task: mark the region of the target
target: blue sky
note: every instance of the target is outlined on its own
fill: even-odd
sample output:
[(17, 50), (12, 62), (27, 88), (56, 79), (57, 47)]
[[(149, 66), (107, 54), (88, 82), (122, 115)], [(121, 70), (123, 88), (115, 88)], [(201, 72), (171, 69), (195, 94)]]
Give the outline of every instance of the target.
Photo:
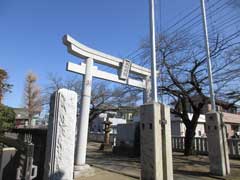
[[(68, 60), (77, 60), (73, 56), (69, 55), (65, 47), (62, 43), (62, 36), (67, 33), (83, 43), (91, 47), (116, 56), (125, 56), (137, 49), (142, 39), (147, 36), (149, 31), (148, 0), (123, 0), (119, 1), (115, 0), (78, 0), (67, 1), (57, 0), (43, 0), (39, 1), (25, 0), (0, 0), (0, 67), (8, 71), (10, 77), (9, 82), (14, 85), (12, 93), (5, 96), (4, 103), (10, 106), (17, 107), (22, 105), (24, 83), (24, 79), (27, 72), (31, 70), (37, 74), (39, 78), (39, 83), (42, 88), (48, 83), (47, 77), (48, 73), (56, 73), (64, 77), (68, 77), (72, 74), (65, 71), (65, 65)], [(162, 0), (162, 25), (163, 29), (174, 22), (177, 16), (193, 9), (198, 5), (200, 1), (186, 0)], [(159, 8), (157, 7), (158, 14), (159, 16)]]

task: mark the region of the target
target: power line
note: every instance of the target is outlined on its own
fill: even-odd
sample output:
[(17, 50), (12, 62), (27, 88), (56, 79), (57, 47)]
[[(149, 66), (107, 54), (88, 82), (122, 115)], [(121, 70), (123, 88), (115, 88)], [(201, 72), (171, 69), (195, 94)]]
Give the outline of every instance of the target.
[[(201, 23), (201, 14), (196, 15), (198, 16), (194, 16), (194, 18), (192, 18), (179, 27), (177, 27), (178, 29), (169, 34), (170, 36), (170, 37), (175, 35), (178, 32), (185, 33), (189, 33), (191, 29), (192, 33), (194, 28), (195, 29), (196, 29), (198, 24), (200, 24)], [(215, 7), (215, 9), (211, 11), (208, 15), (209, 16), (213, 16), (218, 14), (222, 12), (224, 9), (225, 8), (233, 3), (233, 0), (230, 0), (224, 3), (220, 3), (224, 0), (221, 0), (209, 6), (208, 7), (207, 9)], [(188, 17), (196, 12), (197, 12), (198, 8), (200, 9), (198, 5), (197, 7), (192, 10), (188, 13), (182, 18), (178, 21), (174, 23), (174, 24), (170, 26), (165, 30), (164, 29), (163, 33), (171, 29), (187, 19)], [(141, 48), (138, 48), (138, 49), (129, 54), (127, 57), (134, 56), (130, 58), (132, 59), (136, 59), (135, 58), (141, 55), (143, 55), (144, 52), (141, 51)], [(226, 19), (224, 26), (226, 26), (229, 22), (228, 23)], [(231, 19), (232, 18), (228, 18), (230, 22)], [(186, 26), (187, 26), (186, 28), (182, 28)], [(223, 21), (222, 18), (221, 21)], [(197, 35), (196, 33), (195, 36)], [(199, 17), (200, 19), (198, 19)]]
[[(193, 10), (183, 18), (176, 23), (174, 24), (178, 24), (184, 20), (188, 17), (192, 17), (190, 15), (194, 13), (194, 12), (198, 12), (198, 14), (193, 17), (185, 23), (179, 27), (181, 28), (185, 27), (187, 25), (193, 21), (193, 22), (194, 22), (190, 27), (196, 24), (197, 23), (201, 23), (201, 17), (200, 6), (199, 6)], [(222, 2), (224, 0), (220, 0), (216, 3), (215, 3), (211, 6), (206, 9), (208, 10), (210, 8), (212, 8), (216, 6)], [(228, 2), (226, 2), (222, 4), (214, 10), (215, 13), (218, 9), (222, 8), (228, 4)], [(171, 29), (173, 28), (168, 28), (168, 32)], [(177, 27), (178, 30), (180, 28), (178, 27)], [(234, 0), (229, 0), (232, 1)], [(196, 21), (193, 20), (198, 20)]]
[[(220, 32), (224, 30), (226, 30), (226, 28), (224, 27), (228, 26), (229, 28), (233, 26), (231, 25), (237, 24), (235, 23), (239, 22), (240, 19), (238, 15), (236, 16), (235, 17), (234, 15), (230, 17), (224, 16), (228, 18), (223, 19), (225, 18), (223, 17), (222, 19), (220, 16), (221, 22), (221, 23), (216, 26), (215, 25), (215, 29), (219, 31)], [(195, 38), (191, 39), (193, 40), (197, 40), (199, 36), (200, 38), (202, 33), (193, 33), (197, 30), (195, 30), (190, 32), (193, 34), (194, 34)], [(216, 35), (218, 34), (216, 33), (215, 33)]]
[[(195, 16), (194, 18), (191, 18), (191, 20), (186, 23), (184, 25), (182, 25), (182, 27), (178, 28), (178, 30), (175, 30), (172, 34), (176, 33), (177, 32), (181, 30), (182, 33), (186, 33), (186, 32), (189, 32), (192, 28), (196, 28), (198, 24), (198, 25), (201, 24), (202, 19), (201, 19), (201, 14), (199, 14), (198, 16)], [(229, 2), (226, 2), (218, 7), (215, 10), (213, 10), (213, 12), (214, 14), (211, 14), (211, 15), (215, 15), (221, 11), (218, 11), (222, 9), (223, 10), (224, 8), (230, 5), (228, 4)], [(183, 29), (184, 26), (188, 25), (186, 28)], [(213, 7), (217, 5), (215, 4), (213, 6), (210, 6), (210, 7)], [(191, 23), (193, 21), (193, 23), (189, 25), (188, 24)], [(232, 1), (231, 3), (233, 3), (233, 0), (229, 0)], [(196, 19), (196, 21), (193, 21), (194, 19)], [(181, 30), (182, 28), (183, 30)], [(208, 14), (209, 17), (209, 14)], [(220, 2), (220, 1), (219, 1)], [(180, 30), (179, 30), (180, 29)]]
[[(182, 30), (181, 28), (179, 31), (179, 29), (174, 32), (168, 36), (170, 36), (170, 37), (175, 35), (180, 32), (180, 33), (184, 34), (185, 33), (189, 34), (190, 31), (193, 34), (194, 31), (192, 30), (195, 29), (199, 26), (196, 26), (201, 23), (201, 19), (200, 19), (196, 21), (190, 25), (186, 26), (188, 27)], [(211, 15), (215, 15), (221, 12), (222, 11), (223, 11), (223, 7), (224, 8), (227, 6), (232, 5), (230, 4), (234, 2), (231, 0), (230, 1), (223, 4), (218, 7), (213, 11), (215, 13)], [(199, 37), (202, 37), (198, 35), (200, 34), (198, 33), (199, 34), (194, 34), (194, 38), (191, 39), (193, 42), (198, 40), (199, 42)], [(227, 25), (225, 24), (224, 24), (225, 26)], [(222, 10), (220, 11), (218, 10)], [(231, 1), (233, 2), (230, 2)]]

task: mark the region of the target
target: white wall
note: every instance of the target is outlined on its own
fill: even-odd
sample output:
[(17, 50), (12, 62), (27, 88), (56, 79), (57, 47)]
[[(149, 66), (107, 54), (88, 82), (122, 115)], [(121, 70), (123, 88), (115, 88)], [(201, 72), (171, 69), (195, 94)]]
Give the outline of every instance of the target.
[[(183, 123), (181, 118), (176, 116), (172, 114), (171, 115), (171, 124), (172, 136), (185, 136), (186, 127), (185, 127), (184, 123)], [(205, 126), (205, 115), (200, 115), (198, 122), (198, 125), (197, 125), (195, 133), (196, 133), (195, 137), (206, 137)], [(188, 114), (190, 119), (192, 118), (192, 114), (188, 113), (190, 114)]]
[[(104, 123), (102, 122), (106, 121), (106, 113), (103, 113), (101, 114), (96, 118), (92, 121), (90, 129), (91, 132), (97, 132), (101, 133), (104, 132)], [(109, 118), (109, 121), (112, 122), (112, 129), (110, 133), (114, 133), (115, 135), (116, 131), (116, 126), (119, 124), (125, 124), (128, 122), (124, 119), (120, 118)]]

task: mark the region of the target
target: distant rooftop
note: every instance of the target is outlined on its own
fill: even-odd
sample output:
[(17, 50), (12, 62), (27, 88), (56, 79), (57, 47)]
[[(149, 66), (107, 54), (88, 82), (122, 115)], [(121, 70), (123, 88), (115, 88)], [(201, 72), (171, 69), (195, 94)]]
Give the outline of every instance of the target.
[(13, 108), (14, 111), (16, 115), (16, 119), (28, 119), (28, 114), (27, 109), (23, 108)]

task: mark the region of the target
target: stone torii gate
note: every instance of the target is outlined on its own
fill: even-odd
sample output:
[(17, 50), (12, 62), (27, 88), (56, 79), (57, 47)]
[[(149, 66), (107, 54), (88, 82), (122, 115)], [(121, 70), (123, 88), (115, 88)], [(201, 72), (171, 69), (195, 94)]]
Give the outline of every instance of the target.
[[(90, 48), (80, 43), (68, 35), (63, 36), (63, 41), (67, 48), (69, 53), (78, 57), (85, 59), (85, 63), (77, 64), (72, 63), (68, 62), (66, 67), (67, 71), (70, 71), (84, 76), (83, 80), (82, 93), (81, 106), (80, 115), (77, 128), (78, 132), (76, 141), (75, 156), (75, 160), (74, 175), (77, 176), (84, 171), (88, 167), (86, 164), (86, 153), (87, 145), (88, 127), (90, 106), (90, 102), (92, 85), (92, 78), (94, 77), (114, 82), (128, 85), (143, 89), (144, 89), (144, 102), (150, 101), (150, 97), (151, 85), (150, 81), (151, 71), (148, 69), (132, 63), (128, 60), (124, 60), (104, 53), (98, 51)], [(100, 64), (103, 64), (120, 70), (119, 75), (114, 74), (107, 72), (99, 70), (96, 66), (93, 66), (94, 61)], [(140, 75), (142, 78), (142, 80), (137, 80), (132, 78), (128, 78), (129, 73)]]
[[(86, 61), (80, 64), (81, 65), (68, 62), (66, 69), (68, 71), (83, 75), (82, 93), (80, 115), (77, 125), (77, 133), (75, 149), (74, 172), (74, 177), (86, 176), (91, 171), (89, 167), (86, 163), (86, 157), (87, 143), (88, 129), (90, 105), (92, 82), (93, 77), (106, 80), (139, 88), (144, 90), (144, 103), (148, 103), (151, 102), (151, 83), (150, 81), (151, 71), (148, 69), (133, 63), (126, 59), (121, 59), (104, 53), (90, 48), (80, 43), (67, 34), (63, 38), (63, 42), (67, 47), (69, 53)], [(172, 164), (170, 118), (170, 110), (167, 108), (161, 107), (156, 104), (143, 109), (143, 123), (149, 123), (153, 125), (150, 126), (150, 139), (145, 137), (149, 136), (149, 133), (143, 132), (143, 141), (140, 143), (145, 143), (145, 138), (148, 143), (148, 141), (154, 139), (153, 143), (148, 146), (143, 146), (142, 152), (142, 170), (142, 176), (146, 180), (153, 178), (148, 175), (155, 174), (155, 180), (163, 180), (163, 176), (165, 180), (172, 180)], [(92, 64), (95, 62), (114, 68), (118, 70), (118, 74), (114, 74), (100, 70)], [(153, 164), (145, 165), (144, 159), (149, 155), (152, 155), (152, 160)], [(142, 78), (136, 79), (129, 77), (129, 74), (134, 74)], [(157, 163), (163, 164), (163, 170), (156, 167)], [(148, 116), (153, 117), (152, 122), (148, 122)], [(157, 112), (162, 112), (156, 114), (154, 109), (158, 108)], [(159, 133), (155, 134), (157, 130)], [(160, 177), (159, 174), (163, 174)]]

